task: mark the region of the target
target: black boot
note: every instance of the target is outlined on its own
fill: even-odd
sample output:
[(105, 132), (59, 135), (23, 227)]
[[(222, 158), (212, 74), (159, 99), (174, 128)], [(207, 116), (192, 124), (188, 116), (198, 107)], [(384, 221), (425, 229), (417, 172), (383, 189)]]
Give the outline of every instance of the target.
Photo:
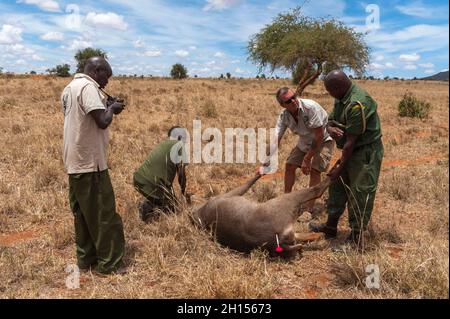
[(153, 211), (154, 207), (154, 205), (150, 202), (147, 200), (145, 200), (139, 204), (139, 215), (141, 220), (145, 222), (150, 216)]
[(309, 225), (309, 229), (314, 232), (321, 232), (325, 234), (325, 239), (334, 239), (337, 235), (337, 227), (339, 220), (340, 216), (336, 217), (337, 216), (328, 215), (328, 218), (326, 223), (322, 224), (310, 223)]

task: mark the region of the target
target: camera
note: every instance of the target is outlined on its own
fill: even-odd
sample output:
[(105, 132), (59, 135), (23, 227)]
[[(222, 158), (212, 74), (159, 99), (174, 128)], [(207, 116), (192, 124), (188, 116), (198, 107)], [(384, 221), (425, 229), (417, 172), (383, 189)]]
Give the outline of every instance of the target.
[(119, 97), (108, 96), (107, 99), (106, 103), (108, 107), (110, 106), (116, 102), (124, 104), (124, 99), (118, 98)]

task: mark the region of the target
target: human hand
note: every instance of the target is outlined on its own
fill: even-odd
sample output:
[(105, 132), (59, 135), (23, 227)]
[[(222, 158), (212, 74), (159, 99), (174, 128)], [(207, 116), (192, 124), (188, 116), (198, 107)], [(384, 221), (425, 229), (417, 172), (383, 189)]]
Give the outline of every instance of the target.
[(344, 133), (340, 128), (331, 126), (328, 126), (327, 129), (327, 131), (334, 140), (336, 140), (342, 137)]
[(328, 177), (333, 181), (340, 177), (341, 174), (343, 169), (340, 164), (340, 160), (338, 163), (334, 165), (334, 166), (327, 174)]
[(112, 104), (111, 104), (109, 108), (112, 109), (113, 113), (116, 115), (121, 113), (125, 106), (123, 103), (124, 102), (116, 101)]
[(310, 174), (311, 168), (311, 158), (305, 156), (302, 162), (301, 166), (301, 170), (303, 174), (308, 175)]

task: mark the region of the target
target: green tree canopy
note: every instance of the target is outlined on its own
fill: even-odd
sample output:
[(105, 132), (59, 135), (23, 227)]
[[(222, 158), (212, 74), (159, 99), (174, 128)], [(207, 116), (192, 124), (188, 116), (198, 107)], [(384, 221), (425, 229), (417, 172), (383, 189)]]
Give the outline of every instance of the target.
[(103, 56), (101, 57), (107, 58), (107, 53), (101, 49), (89, 48), (84, 48), (86, 49), (78, 50), (74, 57), (77, 62), (77, 73), (83, 72), (86, 61), (90, 58), (96, 56)]
[(70, 65), (68, 64), (61, 64), (63, 65), (58, 65), (54, 68), (50, 69), (48, 69), (45, 71), (49, 73), (52, 75), (56, 75), (60, 77), (69, 77), (70, 75)]
[(272, 23), (267, 25), (250, 39), (248, 46), (249, 59), (260, 67), (260, 71), (268, 67), (272, 72), (276, 69), (283, 69), (291, 71), (294, 79), (298, 83), (297, 94), (301, 95), (305, 87), (310, 84), (320, 75), (337, 68), (341, 69), (348, 68), (353, 70), (357, 74), (363, 74), (369, 62), (369, 49), (364, 40), (364, 34), (355, 31), (341, 22), (334, 19), (312, 18), (301, 15), (300, 8), (295, 8), (291, 12), (279, 14)]
[(175, 79), (182, 79), (187, 77), (187, 71), (186, 67), (179, 63), (173, 65), (170, 73), (171, 77)]

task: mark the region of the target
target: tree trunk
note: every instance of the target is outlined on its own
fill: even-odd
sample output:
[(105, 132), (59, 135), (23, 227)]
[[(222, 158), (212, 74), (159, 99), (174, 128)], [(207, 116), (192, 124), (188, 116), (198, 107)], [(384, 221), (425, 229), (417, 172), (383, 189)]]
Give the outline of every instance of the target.
[[(296, 90), (296, 95), (300, 97), (302, 94), (305, 88), (310, 84), (317, 78), (319, 77), (319, 76), (322, 72), (322, 64), (320, 63), (317, 64), (317, 70), (314, 72), (315, 73), (308, 78), (307, 79), (303, 79), (307, 77), (303, 76), (302, 77), (302, 78), (298, 85), (297, 89)], [(308, 71), (306, 69), (304, 75), (306, 75)]]

